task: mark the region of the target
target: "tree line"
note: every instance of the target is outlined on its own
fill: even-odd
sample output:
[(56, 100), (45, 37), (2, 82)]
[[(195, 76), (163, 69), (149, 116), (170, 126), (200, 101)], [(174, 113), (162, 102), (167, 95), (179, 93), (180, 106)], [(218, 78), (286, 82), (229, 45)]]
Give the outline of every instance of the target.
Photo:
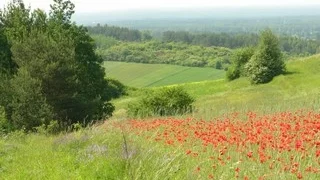
[(132, 28), (130, 29), (147, 30), (152, 31), (153, 36), (156, 38), (160, 38), (163, 32), (168, 31), (186, 31), (198, 34), (209, 32), (210, 33), (244, 34), (249, 33), (260, 34), (258, 33), (267, 27), (280, 36), (295, 36), (308, 39), (320, 40), (320, 28), (319, 15), (309, 16), (283, 16), (283, 12), (277, 16), (279, 17), (258, 17), (254, 14), (255, 17), (249, 18), (241, 18), (236, 14), (230, 18), (220, 18), (215, 17), (199, 18), (187, 18), (189, 19), (181, 18), (160, 19), (144, 20), (124, 20), (111, 22), (113, 25), (118, 26)]
[[(102, 41), (106, 38), (106, 42), (111, 42), (112, 39), (120, 41), (131, 42), (135, 42), (148, 41), (153, 39), (157, 39), (164, 42), (181, 42), (193, 45), (196, 45), (208, 47), (215, 46), (224, 47), (232, 49), (242, 48), (248, 46), (257, 46), (259, 41), (259, 34), (255, 33), (216, 33), (212, 32), (200, 33), (193, 33), (185, 31), (166, 31), (162, 33), (161, 37), (157, 38), (151, 37), (150, 32), (144, 31), (144, 32), (137, 30), (126, 28), (106, 25), (102, 26), (99, 24), (95, 26), (91, 26), (87, 27), (91, 35), (100, 38), (95, 38), (98, 43), (98, 47), (104, 44), (107, 44)], [(320, 41), (309, 39), (304, 38), (296, 36), (291, 36), (281, 35), (279, 37), (280, 49), (284, 52), (290, 56), (306, 56), (318, 53), (320, 52)]]
[(155, 40), (151, 41), (139, 42), (119, 42), (107, 49), (103, 48), (98, 48), (96, 52), (101, 55), (104, 60), (109, 61), (133, 62), (138, 63), (163, 64), (170, 64), (186, 66), (201, 67), (213, 67), (218, 69), (222, 69), (227, 67), (230, 63), (229, 58), (232, 54), (232, 50), (222, 47), (206, 47), (193, 45), (189, 45), (185, 43), (177, 43), (173, 42), (167, 43)]
[(95, 35), (103, 35), (107, 37), (112, 37), (118, 40), (125, 41), (137, 41), (150, 40), (152, 37), (148, 31), (140, 32), (142, 31), (127, 28), (123, 27), (111, 26), (106, 24), (104, 25), (97, 24), (96, 26), (88, 26), (87, 28), (89, 33)]
[[(238, 48), (249, 46), (257, 46), (259, 39), (259, 34), (247, 33), (230, 34), (226, 33), (202, 33), (196, 34), (184, 31), (165, 31), (162, 36), (162, 40), (166, 42), (184, 42), (189, 44), (206, 46), (207, 47), (212, 46), (216, 46), (225, 47), (233, 49)], [(309, 55), (318, 53), (320, 51), (319, 47), (320, 43), (319, 41), (301, 38), (294, 36), (279, 36), (280, 49), (290, 55)]]

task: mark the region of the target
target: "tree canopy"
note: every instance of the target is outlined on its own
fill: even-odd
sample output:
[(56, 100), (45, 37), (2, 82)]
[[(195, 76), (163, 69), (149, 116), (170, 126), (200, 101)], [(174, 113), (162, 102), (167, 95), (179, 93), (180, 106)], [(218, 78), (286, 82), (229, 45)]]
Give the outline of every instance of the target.
[(47, 125), (52, 120), (58, 120), (61, 126), (69, 125), (77, 122), (85, 124), (111, 116), (114, 108), (109, 102), (113, 96), (108, 93), (110, 91), (109, 84), (105, 78), (105, 72), (101, 65), (102, 60), (99, 56), (95, 54), (95, 47), (93, 39), (88, 34), (86, 28), (72, 23), (71, 18), (74, 12), (74, 4), (68, 0), (54, 0), (51, 6), (51, 10), (48, 14), (43, 11), (38, 9), (31, 11), (30, 8), (26, 8), (21, 0), (15, 0), (10, 3), (1, 11), (0, 20), (0, 48), (0, 65), (1, 74), (8, 72), (13, 74), (6, 82), (2, 82), (0, 88), (3, 95), (0, 105), (4, 107), (7, 119), (12, 128), (30, 130), (40, 125)]

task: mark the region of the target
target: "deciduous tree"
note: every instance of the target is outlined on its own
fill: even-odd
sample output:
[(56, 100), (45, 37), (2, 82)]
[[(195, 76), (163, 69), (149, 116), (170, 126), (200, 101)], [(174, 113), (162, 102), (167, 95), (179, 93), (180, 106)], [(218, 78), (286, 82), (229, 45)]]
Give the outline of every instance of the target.
[(255, 84), (266, 83), (272, 80), (275, 76), (279, 75), (285, 71), (285, 65), (283, 60), (282, 57), (281, 51), (279, 47), (279, 43), (278, 38), (274, 35), (270, 29), (266, 29), (268, 30), (263, 31), (260, 36), (260, 41), (258, 49), (250, 60), (246, 65), (246, 72), (252, 84)]

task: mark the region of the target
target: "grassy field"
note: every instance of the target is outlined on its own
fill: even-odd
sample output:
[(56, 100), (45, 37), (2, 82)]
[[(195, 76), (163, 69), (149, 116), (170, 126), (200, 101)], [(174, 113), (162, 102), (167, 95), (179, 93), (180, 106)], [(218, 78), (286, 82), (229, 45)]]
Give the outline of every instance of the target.
[(262, 116), (252, 113), (247, 115), (247, 119), (242, 119), (236, 116), (231, 116), (212, 121), (202, 121), (195, 119), (170, 118), (120, 121), (107, 122), (101, 126), (82, 129), (76, 132), (57, 135), (13, 133), (0, 137), (0, 179), (8, 180), (41, 179), (69, 179), (73, 180), (90, 179), (131, 180), (149, 179), (158, 180), (169, 179), (186, 180), (219, 179), (223, 180), (236, 179), (265, 179), (269, 180), (288, 179), (320, 179), (319, 162), (320, 158), (319, 142), (320, 114), (310, 113), (285, 112), (277, 114), (266, 114)]
[(224, 78), (225, 71), (219, 70), (212, 68), (206, 68), (188, 67), (172, 65), (156, 64), (147, 64), (131, 63), (117, 62), (105, 61), (104, 66), (108, 77), (114, 78), (126, 85), (134, 87), (152, 87), (169, 85), (176, 84), (201, 81), (208, 80), (212, 80)]
[[(233, 111), (245, 112), (251, 110), (265, 113), (290, 109), (309, 108), (315, 109), (320, 108), (320, 55), (316, 55), (311, 57), (289, 61), (287, 64), (287, 68), (288, 74), (276, 77), (271, 83), (260, 85), (251, 85), (245, 77), (228, 83), (225, 79), (221, 79), (210, 81), (195, 82), (180, 84), (183, 87), (196, 99), (195, 105), (196, 110), (192, 116), (199, 118), (210, 119)], [(145, 93), (138, 93), (143, 91), (139, 90), (130, 96), (119, 99), (114, 102), (117, 108), (116, 116), (126, 116), (125, 111), (127, 104)]]
[(25, 134), (21, 132), (15, 132), (1, 137), (0, 142), (0, 179), (6, 180), (27, 179), (113, 179), (123, 179), (126, 175), (125, 169), (126, 165), (126, 160), (124, 157), (122, 149), (122, 138), (117, 131), (107, 133), (100, 128), (91, 128), (73, 133), (50, 136), (43, 134)]
[(125, 179), (150, 179), (157, 180), (170, 179), (185, 180), (220, 179), (224, 180), (235, 179), (320, 179), (320, 101), (320, 54), (312, 57), (290, 61), (287, 65), (288, 74), (277, 77), (271, 82), (267, 84), (253, 86), (244, 78), (228, 83), (224, 79), (209, 81), (187, 83), (181, 84), (196, 100), (195, 105), (195, 112), (184, 117), (168, 117), (137, 120), (127, 120), (125, 110), (127, 104), (143, 94), (150, 88), (141, 89), (130, 93), (130, 95), (114, 101), (117, 109), (116, 117), (99, 126), (83, 129), (76, 132), (57, 135), (12, 133), (0, 137), (0, 179)]
[(287, 110), (294, 110), (302, 108), (311, 108), (317, 110), (320, 108), (320, 56), (319, 55), (311, 57), (292, 61), (290, 61), (287, 65), (288, 74), (276, 77), (273, 81), (267, 84), (254, 86), (250, 85), (247, 79), (243, 78), (232, 82), (227, 82), (223, 80), (217, 81), (210, 81), (206, 82), (185, 84), (183, 86), (198, 100), (195, 104), (198, 110), (197, 114), (194, 115), (198, 117), (201, 116), (211, 119), (212, 117), (233, 111), (239, 111), (243, 112), (251, 110), (252, 111), (258, 111), (264, 113)]

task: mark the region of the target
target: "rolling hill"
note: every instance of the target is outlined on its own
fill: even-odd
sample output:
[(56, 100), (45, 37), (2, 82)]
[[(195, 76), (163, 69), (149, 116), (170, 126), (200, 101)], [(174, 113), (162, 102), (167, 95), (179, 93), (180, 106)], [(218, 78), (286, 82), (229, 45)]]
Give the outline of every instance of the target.
[(131, 63), (117, 62), (107, 61), (103, 63), (106, 70), (107, 77), (113, 78), (118, 80), (124, 84), (129, 86), (136, 87), (150, 87), (163, 86), (177, 84), (185, 83), (202, 81), (207, 80), (213, 80), (220, 79), (224, 78), (225, 71), (212, 68), (207, 68), (189, 67), (172, 65), (158, 64), (149, 64)]
[[(320, 55), (316, 55), (310, 57), (292, 60), (287, 63), (287, 74), (278, 76), (269, 83), (261, 85), (250, 85), (249, 81), (245, 78), (241, 78), (231, 82), (221, 79), (211, 80), (199, 82), (193, 82), (181, 84), (196, 100), (194, 104), (196, 110), (193, 115), (194, 116), (200, 118), (209, 119), (228, 113), (254, 111), (263, 113), (283, 111), (286, 110), (312, 109), (319, 110), (320, 106)], [(128, 103), (143, 94), (141, 93), (131, 93), (133, 94), (115, 101), (117, 111), (123, 113), (126, 108)]]

